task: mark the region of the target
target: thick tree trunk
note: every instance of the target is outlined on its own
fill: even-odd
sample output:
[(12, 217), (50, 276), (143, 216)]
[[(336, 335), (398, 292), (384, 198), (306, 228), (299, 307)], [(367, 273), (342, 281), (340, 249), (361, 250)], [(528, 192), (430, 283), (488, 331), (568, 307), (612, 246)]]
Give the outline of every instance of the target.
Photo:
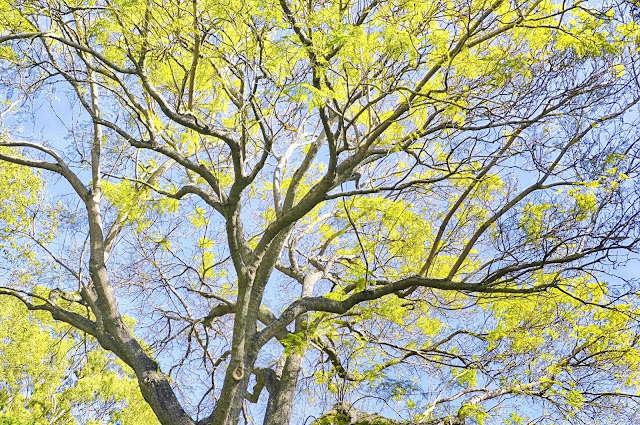
[(289, 424), (291, 418), (298, 378), (304, 357), (303, 353), (293, 352), (288, 356), (279, 381), (271, 391), (268, 402), (266, 412), (263, 423), (265, 425), (284, 425)]
[(255, 328), (259, 309), (252, 309), (252, 293), (253, 283), (244, 281), (240, 285), (236, 307), (231, 359), (227, 369), (221, 393), (215, 408), (211, 423), (217, 425), (234, 425), (238, 423), (240, 414), (247, 391), (250, 377), (256, 361), (258, 350), (250, 345), (256, 332)]
[(240, 372), (241, 366), (231, 365), (227, 371), (225, 378), (223, 390), (219, 399), (218, 399), (212, 419), (208, 423), (215, 425), (237, 425), (239, 421), (241, 411), (247, 391), (250, 373), (244, 372), (253, 368), (253, 364), (245, 363), (242, 367), (244, 371)]
[[(281, 376), (277, 384), (270, 394), (263, 425), (286, 425), (290, 422), (299, 376), (304, 358), (304, 351), (294, 351), (289, 354), (286, 360)], [(313, 295), (313, 289), (315, 285), (323, 276), (324, 272), (315, 272), (307, 275), (304, 279), (301, 292), (301, 298), (309, 297)], [(307, 315), (303, 315), (295, 321), (295, 332), (302, 332)]]

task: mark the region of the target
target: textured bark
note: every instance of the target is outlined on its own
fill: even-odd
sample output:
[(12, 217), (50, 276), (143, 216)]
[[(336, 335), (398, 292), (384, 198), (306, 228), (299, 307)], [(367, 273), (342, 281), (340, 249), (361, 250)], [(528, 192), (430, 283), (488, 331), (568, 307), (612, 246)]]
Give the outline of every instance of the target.
[(281, 376), (274, 389), (270, 394), (264, 419), (263, 425), (270, 425), (289, 424), (291, 418), (293, 405), (295, 400), (295, 393), (304, 355), (300, 353), (294, 352), (287, 357)]
[(231, 359), (226, 372), (223, 388), (210, 423), (224, 425), (234, 425), (238, 423), (243, 401), (246, 395), (250, 376), (258, 353), (250, 344), (255, 332), (255, 325), (257, 318), (257, 312), (248, 308), (251, 302), (253, 283), (246, 281), (240, 287), (235, 314), (234, 330)]
[[(295, 399), (295, 391), (297, 387), (298, 381), (304, 358), (304, 351), (293, 351), (287, 356), (281, 376), (275, 387), (270, 393), (264, 420), (264, 425), (272, 425), (289, 424)], [(301, 298), (305, 298), (310, 297), (317, 282), (324, 276), (324, 272), (320, 271), (319, 272), (311, 273), (304, 277), (301, 293)], [(302, 332), (306, 316), (302, 315), (296, 319), (295, 326), (295, 332)]]
[(311, 423), (311, 425), (465, 425), (466, 423), (464, 419), (454, 416), (450, 416), (422, 422), (410, 422), (394, 420), (375, 413), (369, 413), (362, 411), (347, 403), (337, 403), (333, 409)]

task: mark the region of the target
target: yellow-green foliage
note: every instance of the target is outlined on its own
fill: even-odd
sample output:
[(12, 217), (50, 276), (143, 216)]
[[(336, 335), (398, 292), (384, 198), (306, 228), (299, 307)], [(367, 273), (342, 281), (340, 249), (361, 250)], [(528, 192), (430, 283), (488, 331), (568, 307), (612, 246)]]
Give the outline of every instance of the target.
[(83, 342), (78, 334), (65, 325), (52, 321), (48, 313), (28, 314), (26, 309), (19, 301), (3, 296), (0, 300), (0, 349), (2, 356), (0, 366), (0, 424), (5, 425), (93, 424), (107, 424), (144, 425), (157, 423), (155, 417), (143, 399), (130, 369), (103, 350), (95, 347), (95, 342)]
[[(31, 264), (37, 268), (38, 263), (34, 254), (30, 248), (32, 243), (24, 238), (26, 232), (44, 242), (51, 241), (57, 222), (57, 212), (56, 207), (44, 207), (40, 205), (42, 194), (43, 182), (39, 173), (27, 167), (5, 162), (0, 162), (0, 249), (4, 258), (8, 259), (12, 258)], [(34, 221), (37, 210), (46, 221), (45, 226), (36, 227)], [(15, 151), (0, 147), (0, 153), (15, 156), (19, 156)], [(4, 136), (0, 134), (0, 141)]]

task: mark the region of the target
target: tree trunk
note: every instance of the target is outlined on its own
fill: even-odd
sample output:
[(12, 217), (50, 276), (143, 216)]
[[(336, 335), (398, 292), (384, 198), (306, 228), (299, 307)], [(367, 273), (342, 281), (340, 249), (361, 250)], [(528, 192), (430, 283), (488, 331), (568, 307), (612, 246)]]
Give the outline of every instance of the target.
[(281, 376), (277, 384), (270, 394), (264, 419), (263, 425), (286, 425), (290, 422), (298, 379), (304, 357), (304, 353), (294, 352), (288, 356)]
[[(293, 405), (295, 400), (295, 391), (297, 387), (299, 376), (304, 358), (304, 351), (297, 351), (293, 350), (286, 359), (282, 374), (276, 386), (269, 395), (269, 399), (263, 425), (288, 425), (291, 419)], [(301, 294), (301, 298), (309, 297), (313, 295), (313, 289), (318, 281), (323, 278), (324, 272), (319, 271), (305, 276), (302, 287)], [(295, 326), (295, 332), (302, 332), (306, 318), (306, 314), (296, 319)]]

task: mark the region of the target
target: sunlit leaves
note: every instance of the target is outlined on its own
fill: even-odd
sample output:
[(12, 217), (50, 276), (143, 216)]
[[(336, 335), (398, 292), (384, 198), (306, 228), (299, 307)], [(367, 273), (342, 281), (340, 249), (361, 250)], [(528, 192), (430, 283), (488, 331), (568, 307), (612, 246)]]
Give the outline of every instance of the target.
[[(562, 293), (542, 294), (517, 300), (507, 299), (492, 301), (489, 305), (497, 320), (495, 330), (489, 332), (489, 350), (499, 355), (505, 361), (521, 352), (524, 363), (518, 365), (526, 375), (528, 380), (536, 380), (549, 385), (548, 390), (558, 397), (569, 411), (578, 412), (582, 407), (586, 399), (577, 387), (590, 379), (585, 368), (594, 367), (590, 371), (603, 387), (618, 391), (632, 391), (639, 385), (635, 368), (639, 353), (635, 332), (637, 314), (624, 305), (618, 305), (614, 308), (604, 309), (597, 305), (605, 288), (588, 280), (579, 279), (561, 283)], [(628, 377), (623, 383), (617, 381), (621, 374)], [(589, 300), (590, 304), (585, 304), (582, 300)]]
[[(402, 201), (392, 201), (382, 198), (361, 198), (347, 204), (348, 214), (341, 211), (339, 216), (347, 225), (351, 220), (358, 230), (363, 235), (361, 239), (362, 247), (354, 245), (350, 251), (355, 253), (363, 249), (365, 253), (377, 251), (375, 260), (384, 267), (391, 263), (400, 275), (406, 270), (415, 269), (418, 263), (424, 256), (427, 243), (432, 236), (431, 224), (412, 206)], [(378, 249), (382, 246), (386, 247), (386, 252), (382, 252)]]
[[(29, 208), (38, 202), (38, 198), (42, 187), (42, 181), (39, 174), (30, 169), (25, 167), (4, 162), (0, 166), (0, 179), (2, 183), (1, 199), (2, 207), (0, 210), (0, 222), (5, 234), (9, 232), (11, 228), (15, 228), (21, 225), (26, 225), (29, 214)], [(0, 153), (7, 154), (16, 154), (5, 148), (0, 150)], [(4, 137), (0, 134), (0, 138)]]
[(121, 362), (111, 360), (105, 351), (92, 347), (85, 352), (95, 342), (85, 342), (65, 325), (55, 324), (47, 314), (30, 315), (19, 302), (3, 297), (0, 321), (0, 328), (5, 336), (0, 343), (3, 359), (0, 363), (0, 380), (3, 389), (0, 393), (0, 424), (25, 424), (44, 425), (52, 423), (91, 424), (138, 423), (156, 423), (156, 419), (143, 400), (138, 388), (129, 371)]
[[(107, 275), (117, 296), (126, 294), (121, 307), (139, 312), (159, 357), (169, 352), (170, 374), (188, 407), (203, 414), (244, 396), (246, 381), (224, 378), (226, 365), (244, 364), (245, 371), (292, 368), (290, 384), (305, 374), (337, 398), (370, 399), (372, 395), (397, 403), (399, 416), (430, 421), (453, 415), (473, 423), (506, 418), (522, 399), (541, 403), (530, 409), (571, 419), (599, 402), (597, 393), (636, 384), (635, 306), (600, 276), (619, 249), (632, 248), (637, 210), (624, 196), (636, 196), (635, 105), (637, 93), (635, 27), (602, 5), (547, 1), (216, 1), (117, 1), (109, 2), (20, 2), (17, 12), (2, 17), (2, 67), (15, 72), (22, 95), (38, 100), (45, 88), (65, 85), (78, 121), (68, 125), (69, 135), (32, 154), (51, 161), (45, 168), (59, 172), (64, 162), (46, 149), (55, 149), (69, 166), (63, 177), (72, 181), (78, 210), (65, 228), (71, 236), (53, 250), (74, 280), (57, 279), (68, 288), (86, 287)], [(86, 273), (86, 269), (106, 262), (106, 274)], [(6, 208), (10, 216), (24, 216), (31, 208)], [(239, 416), (240, 402), (222, 416)], [(113, 375), (105, 374), (102, 385), (111, 389)], [(84, 241), (88, 213), (92, 230)], [(81, 314), (81, 306), (60, 304)], [(528, 421), (512, 414), (511, 423)]]

